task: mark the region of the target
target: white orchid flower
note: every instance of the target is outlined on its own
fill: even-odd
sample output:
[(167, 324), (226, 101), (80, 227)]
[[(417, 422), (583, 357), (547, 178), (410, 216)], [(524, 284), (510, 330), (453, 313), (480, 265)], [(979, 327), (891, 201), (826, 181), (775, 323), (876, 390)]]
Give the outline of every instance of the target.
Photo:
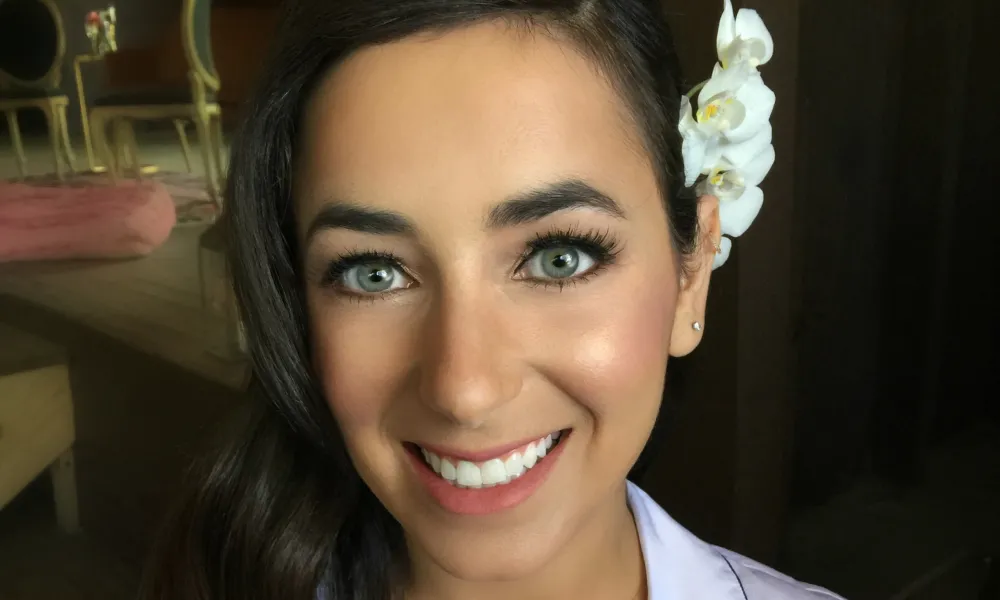
[(739, 143), (750, 139), (769, 123), (776, 101), (776, 97), (773, 91), (765, 85), (759, 73), (751, 69), (747, 63), (740, 63), (728, 69), (717, 68), (713, 76), (700, 91), (698, 100), (699, 108), (694, 119), (708, 136), (717, 133), (722, 134), (730, 142)]
[(681, 97), (681, 108), (679, 120), (679, 127), (682, 138), (682, 153), (684, 161), (685, 177), (685, 186), (694, 185), (700, 175), (708, 173), (720, 154), (717, 152), (718, 142), (718, 135), (714, 138), (707, 132), (701, 128), (695, 119), (692, 105), (690, 100), (686, 95)]
[(749, 9), (742, 9), (735, 16), (731, 0), (724, 0), (724, 12), (720, 21), (717, 37), (717, 52), (722, 65), (725, 69), (739, 62), (745, 62), (755, 69), (771, 60), (774, 52), (774, 43), (771, 35), (757, 11)]
[(721, 134), (700, 126), (693, 115), (690, 100), (682, 96), (679, 128), (683, 139), (682, 151), (685, 169), (685, 185), (692, 186), (700, 175), (709, 175), (723, 161), (730, 168), (737, 168), (752, 161), (772, 143), (772, 126), (766, 121), (755, 135), (736, 144), (723, 138)]
[(710, 79), (681, 100), (679, 127), (683, 142), (684, 174), (686, 186), (695, 185), (701, 176), (706, 176), (698, 188), (699, 193), (715, 195), (719, 200), (719, 216), (722, 233), (713, 262), (713, 269), (722, 266), (729, 258), (734, 238), (746, 232), (761, 210), (764, 197), (760, 185), (775, 163), (775, 152), (772, 144), (773, 132), (770, 122), (776, 100), (774, 92), (764, 84), (758, 69), (772, 59), (774, 52), (773, 38), (756, 11), (744, 9), (735, 14), (731, 0), (724, 0), (724, 9), (717, 36), (717, 49), (719, 60)]
[(719, 200), (719, 216), (722, 233), (734, 237), (739, 237), (750, 227), (762, 208), (764, 196), (762, 190), (758, 187), (774, 164), (775, 154), (773, 146), (769, 146), (752, 160), (738, 169), (725, 165), (712, 174), (705, 182), (704, 192), (716, 196)]
[(731, 253), (732, 245), (732, 239), (723, 236), (720, 240), (718, 249), (713, 260), (713, 270), (723, 266), (727, 261)]

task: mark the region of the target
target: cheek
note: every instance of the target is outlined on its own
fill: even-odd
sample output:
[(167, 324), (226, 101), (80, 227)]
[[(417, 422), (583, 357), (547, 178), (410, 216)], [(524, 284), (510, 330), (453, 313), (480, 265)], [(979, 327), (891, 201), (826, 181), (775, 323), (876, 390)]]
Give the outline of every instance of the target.
[(407, 330), (403, 327), (381, 326), (365, 317), (363, 307), (355, 315), (351, 309), (341, 310), (320, 298), (310, 309), (314, 367), (321, 384), (325, 398), (346, 438), (351, 439), (377, 432), (381, 423), (391, 407), (407, 368), (408, 358), (412, 353), (405, 339)]
[(669, 347), (677, 286), (666, 276), (656, 279), (659, 284), (615, 285), (613, 290), (592, 299), (571, 319), (561, 320), (542, 329), (557, 340), (547, 348), (555, 353), (538, 362), (547, 363), (547, 376), (595, 417), (597, 427), (610, 427), (622, 425), (633, 417), (643, 420), (655, 415), (661, 398)]
[(578, 365), (581, 371), (590, 374), (590, 384), (598, 384), (600, 388), (618, 387), (640, 384), (649, 379), (649, 372), (660, 370), (669, 344), (668, 308), (663, 295), (651, 293), (628, 302), (615, 311), (610, 311), (602, 324), (582, 332), (574, 353), (574, 363)]

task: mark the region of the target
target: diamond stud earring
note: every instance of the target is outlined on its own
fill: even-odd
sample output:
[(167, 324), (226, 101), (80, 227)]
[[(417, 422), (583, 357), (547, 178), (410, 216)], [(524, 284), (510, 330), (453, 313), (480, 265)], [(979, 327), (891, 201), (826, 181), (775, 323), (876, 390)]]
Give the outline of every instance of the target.
[(693, 329), (697, 332), (701, 332), (702, 330), (702, 326), (700, 322), (695, 321), (692, 325)]

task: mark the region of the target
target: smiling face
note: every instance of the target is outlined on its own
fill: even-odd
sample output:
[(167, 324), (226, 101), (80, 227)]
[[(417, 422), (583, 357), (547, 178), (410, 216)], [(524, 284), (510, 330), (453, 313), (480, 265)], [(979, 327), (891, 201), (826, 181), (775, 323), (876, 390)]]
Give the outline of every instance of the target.
[(314, 360), (324, 391), (360, 476), (405, 529), (412, 556), (462, 579), (513, 579), (545, 566), (582, 531), (624, 507), (624, 479), (647, 440), (658, 411), (668, 353), (684, 354), (698, 342), (689, 320), (675, 327), (675, 313), (687, 320), (703, 309), (704, 276), (682, 284), (655, 173), (635, 127), (614, 90), (572, 46), (541, 35), (522, 35), (502, 25), (484, 24), (433, 37), (419, 37), (360, 51), (333, 71), (314, 93), (303, 120), (296, 186), (296, 213), (301, 237)]

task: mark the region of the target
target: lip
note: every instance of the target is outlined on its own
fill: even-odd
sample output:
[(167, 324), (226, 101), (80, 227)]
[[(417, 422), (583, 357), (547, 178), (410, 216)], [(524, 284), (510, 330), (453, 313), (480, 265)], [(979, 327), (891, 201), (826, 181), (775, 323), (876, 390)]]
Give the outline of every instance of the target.
[(479, 463), (503, 456), (520, 449), (547, 436), (564, 430), (556, 430), (517, 442), (481, 451), (468, 451), (418, 442), (412, 443), (443, 458), (452, 458), (475, 463)]
[[(571, 429), (563, 432), (560, 440), (540, 462), (517, 479), (507, 484), (486, 488), (459, 488), (446, 481), (433, 471), (417, 453), (405, 452), (410, 460), (418, 479), (422, 483), (436, 503), (447, 511), (457, 515), (472, 516), (484, 516), (511, 509), (528, 500), (545, 483), (572, 437)], [(491, 453), (486, 459), (497, 455)], [(511, 450), (521, 447), (514, 445)], [(520, 445), (526, 445), (530, 440)]]

